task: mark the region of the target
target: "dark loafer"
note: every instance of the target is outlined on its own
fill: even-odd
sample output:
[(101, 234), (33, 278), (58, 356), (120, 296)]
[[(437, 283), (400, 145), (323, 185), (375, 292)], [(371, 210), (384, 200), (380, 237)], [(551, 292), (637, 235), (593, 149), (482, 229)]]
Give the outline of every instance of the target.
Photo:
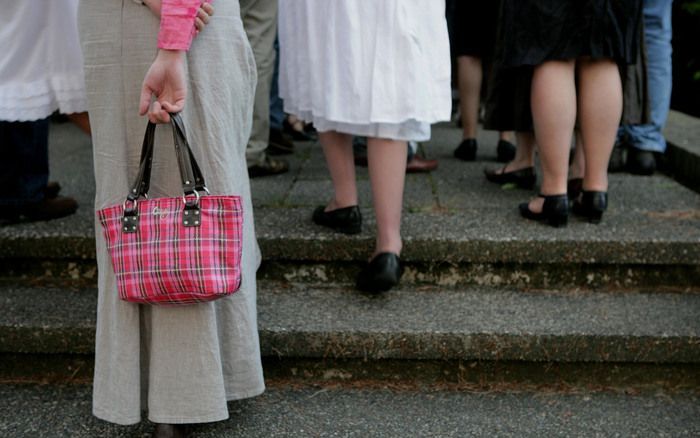
[(403, 268), (398, 255), (390, 252), (381, 253), (374, 257), (362, 270), (359, 274), (356, 281), (356, 288), (362, 291), (376, 293), (387, 291), (398, 284), (403, 272)]
[(268, 156), (266, 156), (262, 164), (258, 164), (248, 167), (249, 177), (252, 178), (275, 175), (281, 174), (287, 172), (289, 169), (289, 165), (287, 161), (279, 159), (273, 159)]
[(320, 206), (315, 209), (312, 217), (313, 221), (318, 225), (327, 227), (344, 234), (357, 234), (361, 232), (362, 218), (361, 213), (358, 206), (352, 206), (333, 210), (326, 212), (324, 206)]
[(47, 185), (44, 189), (44, 195), (45, 199), (53, 199), (57, 197), (62, 188), (58, 182), (52, 181), (47, 183)]
[(182, 424), (173, 424), (157, 423), (153, 435), (154, 438), (185, 438), (189, 435), (187, 426)]
[(485, 169), (484, 172), (486, 179), (491, 182), (501, 185), (508, 184), (514, 184), (521, 188), (528, 189), (532, 189), (536, 182), (536, 176), (534, 167), (529, 167), (504, 173), (505, 168), (499, 173), (495, 170), (489, 170)]
[(475, 161), (477, 149), (478, 149), (477, 140), (473, 138), (463, 140), (454, 152), (454, 156), (459, 159), (466, 161)]
[(281, 130), (274, 129), (270, 129), (269, 134), (269, 140), (268, 145), (267, 152), (272, 155), (277, 155), (290, 154), (294, 152), (294, 146), (293, 142), (289, 140)]
[(653, 152), (642, 150), (635, 148), (630, 148), (628, 152), (627, 161), (627, 170), (632, 174), (646, 176), (653, 175), (656, 169), (656, 161)]

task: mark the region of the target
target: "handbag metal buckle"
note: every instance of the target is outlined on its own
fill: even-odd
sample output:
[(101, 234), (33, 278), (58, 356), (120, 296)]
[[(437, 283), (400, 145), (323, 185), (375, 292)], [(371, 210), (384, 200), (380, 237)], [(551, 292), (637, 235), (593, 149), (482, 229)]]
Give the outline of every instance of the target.
[[(126, 199), (123, 204), (122, 229), (124, 233), (136, 233), (138, 228), (138, 224), (139, 220), (138, 215), (138, 203), (136, 199)], [(131, 207), (126, 205), (131, 202)]]
[(182, 198), (183, 199), (184, 207), (182, 223), (184, 227), (199, 227), (201, 220), (201, 213), (199, 204), (200, 202), (200, 194), (196, 191), (192, 191), (195, 196), (193, 202), (190, 197), (188, 199), (188, 194), (184, 194)]

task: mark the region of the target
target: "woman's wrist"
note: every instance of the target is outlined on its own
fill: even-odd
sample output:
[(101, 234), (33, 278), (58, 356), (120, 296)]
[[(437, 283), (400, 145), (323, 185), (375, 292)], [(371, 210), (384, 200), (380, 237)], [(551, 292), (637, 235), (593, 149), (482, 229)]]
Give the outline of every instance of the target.
[(185, 51), (184, 50), (166, 49), (158, 49), (157, 57), (163, 60), (172, 61), (179, 61), (183, 59)]

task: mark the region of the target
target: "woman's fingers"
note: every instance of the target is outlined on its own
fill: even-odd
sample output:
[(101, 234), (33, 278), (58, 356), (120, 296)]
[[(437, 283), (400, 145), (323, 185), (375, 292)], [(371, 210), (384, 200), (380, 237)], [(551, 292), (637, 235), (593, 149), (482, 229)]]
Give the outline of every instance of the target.
[(202, 3), (201, 7), (197, 11), (197, 15), (195, 19), (195, 26), (198, 32), (201, 32), (204, 28), (209, 22), (211, 15), (213, 15), (214, 10), (210, 3)]
[(159, 101), (154, 101), (151, 106), (149, 110), (148, 115), (149, 120), (153, 123), (165, 123), (169, 122), (169, 116), (168, 112), (163, 109)]
[(205, 24), (208, 24), (209, 23), (210, 15), (205, 11), (203, 7), (202, 7), (198, 9), (197, 14), (197, 18), (201, 19)]
[(202, 4), (201, 9), (202, 9), (210, 16), (212, 16), (214, 14), (214, 10), (213, 6), (209, 3), (206, 2)]

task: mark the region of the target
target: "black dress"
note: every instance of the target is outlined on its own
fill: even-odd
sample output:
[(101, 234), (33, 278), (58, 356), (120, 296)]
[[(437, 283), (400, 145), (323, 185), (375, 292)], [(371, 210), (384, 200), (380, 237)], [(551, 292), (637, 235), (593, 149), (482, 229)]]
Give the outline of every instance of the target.
[(546, 61), (575, 59), (579, 57), (610, 58), (621, 64), (632, 64), (636, 61), (638, 53), (638, 39), (642, 10), (642, 0), (503, 0), (499, 36), (499, 41), (502, 45), (502, 64), (506, 67), (541, 64)]
[[(614, 59), (619, 65), (624, 91), (623, 123), (628, 124), (648, 123), (649, 119), (649, 106), (644, 49), (643, 21), (641, 14), (642, 0), (502, 0), (494, 60), (488, 80), (489, 85), (485, 107), (484, 128), (499, 130), (533, 131), (533, 124), (530, 103), (531, 84), (534, 66), (549, 60), (573, 59), (582, 56)], [(539, 16), (532, 20), (531, 14), (544, 14), (551, 18), (545, 19)], [(516, 19), (519, 14), (530, 14), (530, 16)], [(574, 12), (581, 14), (582, 20), (575, 17)]]

